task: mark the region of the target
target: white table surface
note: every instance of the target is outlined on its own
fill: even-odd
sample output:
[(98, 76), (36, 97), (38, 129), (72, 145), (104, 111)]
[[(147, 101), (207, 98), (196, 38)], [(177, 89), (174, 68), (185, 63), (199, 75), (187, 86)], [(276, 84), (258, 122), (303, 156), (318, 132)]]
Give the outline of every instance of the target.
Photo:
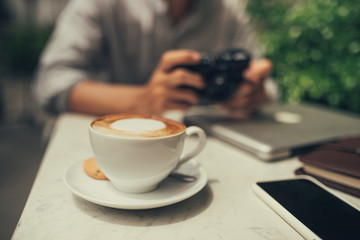
[[(208, 176), (208, 183), (202, 191), (190, 198), (179, 203), (161, 208), (146, 210), (123, 210), (109, 208), (93, 204), (74, 195), (64, 184), (63, 177), (67, 168), (77, 161), (93, 156), (88, 137), (88, 125), (94, 117), (76, 114), (64, 114), (58, 118), (54, 130), (32, 189), (18, 224), (13, 235), (13, 239), (110, 239), (238, 239), (303, 239), (300, 235), (257, 197), (252, 191), (252, 184), (258, 180), (269, 180), (296, 176), (293, 171), (301, 165), (298, 160), (294, 158), (268, 163), (256, 159), (238, 149), (219, 140), (209, 137), (204, 151), (195, 158), (206, 168)], [(335, 191), (339, 195), (360, 208), (360, 199)], [(191, 144), (191, 138), (185, 148)]]

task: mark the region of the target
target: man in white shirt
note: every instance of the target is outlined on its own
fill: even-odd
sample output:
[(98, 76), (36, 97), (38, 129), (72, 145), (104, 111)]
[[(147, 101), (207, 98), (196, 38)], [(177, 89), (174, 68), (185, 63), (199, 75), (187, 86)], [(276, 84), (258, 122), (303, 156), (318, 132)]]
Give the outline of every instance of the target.
[[(236, 0), (73, 0), (68, 5), (59, 18), (51, 40), (42, 56), (34, 88), (36, 98), (39, 104), (50, 112), (75, 111), (93, 114), (103, 114), (121, 112), (160, 114), (173, 109), (185, 109), (198, 103), (199, 99), (193, 90), (178, 87), (184, 85), (200, 89), (205, 86), (205, 82), (199, 74), (179, 68), (173, 71), (173, 67), (182, 64), (197, 64), (201, 59), (199, 52), (205, 51), (216, 52), (236, 48), (243, 48), (250, 52), (254, 59), (244, 74), (246, 82), (241, 85), (233, 97), (221, 104), (233, 114), (248, 115), (268, 99), (264, 86), (264, 80), (271, 70), (271, 62), (265, 59), (259, 59), (260, 55), (248, 25), (246, 16)], [(104, 81), (98, 81), (96, 72), (101, 68), (106, 74)]]

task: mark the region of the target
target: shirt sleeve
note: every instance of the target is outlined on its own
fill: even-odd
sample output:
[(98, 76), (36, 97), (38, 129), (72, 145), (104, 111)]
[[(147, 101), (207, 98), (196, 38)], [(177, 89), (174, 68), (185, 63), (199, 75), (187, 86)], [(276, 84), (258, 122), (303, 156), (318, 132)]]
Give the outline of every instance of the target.
[(37, 73), (35, 79), (33, 90), (36, 101), (42, 108), (51, 113), (56, 113), (68, 110), (68, 97), (73, 86), (79, 82), (90, 78), (101, 56), (102, 34), (99, 9), (95, 0), (72, 0), (67, 6), (59, 17), (56, 26), (49, 42), (42, 55)]
[(246, 12), (246, 5), (245, 1), (239, 1), (229, 0), (225, 2), (226, 6), (225, 6), (228, 18), (229, 24), (227, 24), (233, 28), (229, 32), (229, 40), (230, 44), (229, 45), (233, 48), (237, 48), (244, 49), (251, 53), (253, 59), (261, 58), (263, 54), (263, 49), (261, 45), (258, 40), (257, 36), (250, 22), (250, 18)]

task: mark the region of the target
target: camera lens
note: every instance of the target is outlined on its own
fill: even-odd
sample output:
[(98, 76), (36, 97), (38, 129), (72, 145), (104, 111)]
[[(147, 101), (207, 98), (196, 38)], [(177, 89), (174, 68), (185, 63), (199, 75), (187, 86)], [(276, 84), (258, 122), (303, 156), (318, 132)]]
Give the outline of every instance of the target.
[(225, 82), (225, 78), (222, 76), (217, 76), (215, 80), (215, 84), (218, 86), (220, 86), (224, 84)]

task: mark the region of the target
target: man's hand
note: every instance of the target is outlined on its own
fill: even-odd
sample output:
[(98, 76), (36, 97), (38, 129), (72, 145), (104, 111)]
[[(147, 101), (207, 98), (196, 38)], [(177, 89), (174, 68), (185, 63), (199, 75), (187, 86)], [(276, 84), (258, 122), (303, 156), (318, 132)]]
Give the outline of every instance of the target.
[(185, 85), (195, 88), (204, 88), (204, 82), (199, 74), (192, 73), (182, 69), (172, 69), (176, 66), (182, 64), (194, 64), (198, 63), (200, 59), (200, 55), (196, 52), (188, 50), (175, 50), (164, 53), (158, 65), (148, 83), (142, 86), (104, 83), (91, 80), (82, 81), (75, 85), (70, 94), (69, 99), (69, 110), (80, 112), (101, 115), (112, 113), (120, 113), (125, 112), (130, 113), (153, 114), (161, 114), (167, 110), (178, 109), (185, 109), (190, 106), (196, 104), (199, 100), (194, 91), (187, 89), (183, 89), (178, 87)]
[(138, 112), (148, 112), (154, 114), (161, 114), (167, 110), (179, 109), (184, 110), (193, 105), (198, 103), (199, 99), (195, 92), (190, 89), (178, 88), (185, 85), (193, 88), (202, 89), (205, 85), (201, 75), (180, 68), (174, 69), (175, 66), (185, 64), (197, 64), (200, 60), (200, 54), (196, 52), (188, 50), (173, 50), (164, 53), (157, 67), (154, 71), (149, 81), (145, 86), (144, 91), (143, 98), (138, 100), (137, 109)]
[(272, 69), (272, 64), (269, 60), (265, 59), (261, 59), (259, 60), (253, 60), (250, 64), (249, 69), (245, 70), (244, 75), (245, 81), (241, 85), (233, 97), (229, 100), (223, 103), (223, 106), (229, 110), (230, 114), (235, 117), (242, 118), (246, 118), (250, 116), (254, 111), (269, 100), (269, 98), (265, 91), (264, 86), (264, 80), (270, 73)]

